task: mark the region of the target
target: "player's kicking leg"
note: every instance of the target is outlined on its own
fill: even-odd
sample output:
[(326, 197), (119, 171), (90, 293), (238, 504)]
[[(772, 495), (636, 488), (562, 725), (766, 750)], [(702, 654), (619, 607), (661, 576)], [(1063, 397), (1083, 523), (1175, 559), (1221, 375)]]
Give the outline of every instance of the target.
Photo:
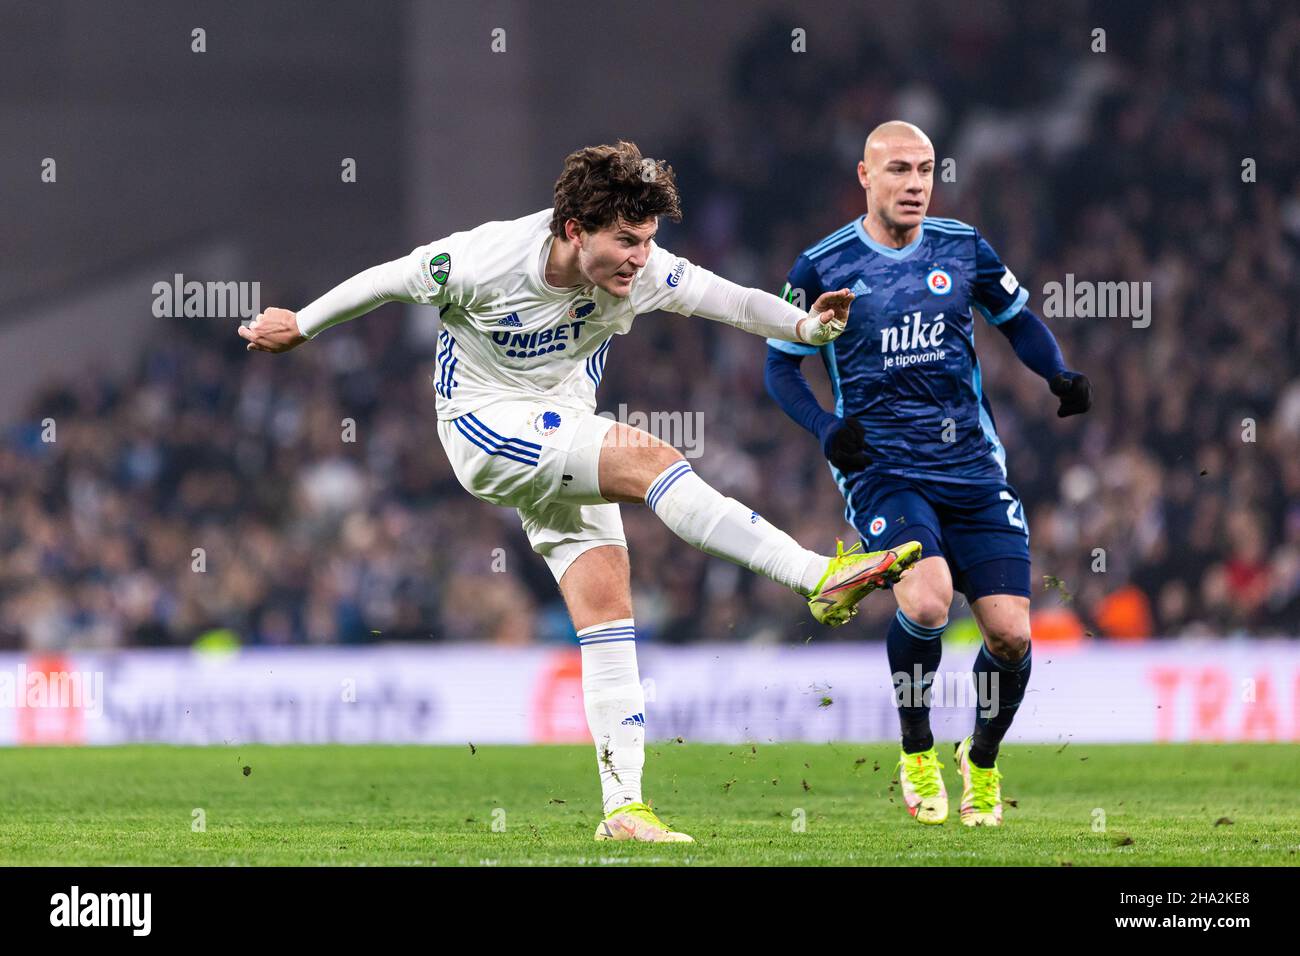
[[(898, 576), (917, 559), (919, 547), (902, 546), (876, 555), (841, 554), (832, 559), (809, 552), (735, 500), (724, 497), (697, 478), (675, 450), (651, 436), (582, 411), (524, 401), (503, 401), (453, 420), (439, 420), (437, 431), (460, 484), (483, 501), (517, 508), (534, 551), (545, 558), (567, 601), (582, 647), (584, 705), (597, 752), (605, 815), (597, 830), (596, 839), (689, 842), (658, 819), (641, 796), (641, 773), (644, 765), (645, 703), (637, 668), (626, 546), (616, 501), (646, 502), (675, 533), (703, 550), (763, 573), (816, 600), (814, 614), (832, 624), (849, 618), (863, 595)], [(548, 409), (556, 425), (538, 427)]]
[(637, 667), (634, 618), (632, 612), (628, 555), (625, 546), (603, 545), (582, 552), (563, 573), (559, 585), (573, 621), (581, 647), (584, 706), (590, 731), (596, 746), (604, 815), (595, 832), (596, 840), (633, 840), (647, 842), (693, 842), (691, 837), (664, 824), (644, 800), (641, 787), (645, 753), (645, 698)]
[(1031, 669), (1029, 598), (1020, 595), (998, 593), (976, 598), (971, 606), (984, 638), (974, 666), (978, 697), (974, 732), (957, 745), (956, 757), (963, 780), (963, 794), (960, 812), (962, 823), (968, 826), (999, 826), (1002, 820), (1001, 775), (996, 764), (998, 749), (1023, 699)]
[(696, 475), (689, 463), (671, 446), (646, 433), (617, 423), (605, 435), (599, 463), (600, 493), (610, 501), (645, 503), (673, 533), (703, 552), (744, 566), (792, 589), (806, 598), (815, 620), (835, 627), (857, 614), (857, 603), (872, 591), (895, 581), (921, 557), (921, 545), (913, 540), (884, 551), (862, 553), (858, 544), (846, 552), (840, 544), (835, 556), (824, 556), (808, 550), (739, 501), (721, 494)]
[(948, 798), (930, 724), (930, 708), (925, 694), (938, 667), (942, 651), (941, 636), (946, 626), (953, 593), (952, 580), (946, 559), (940, 555), (922, 559), (910, 574), (892, 589), (899, 607), (887, 635), (886, 645), (898, 707), (902, 740), (898, 767), (900, 786), (906, 809), (920, 824), (944, 824), (949, 814)]

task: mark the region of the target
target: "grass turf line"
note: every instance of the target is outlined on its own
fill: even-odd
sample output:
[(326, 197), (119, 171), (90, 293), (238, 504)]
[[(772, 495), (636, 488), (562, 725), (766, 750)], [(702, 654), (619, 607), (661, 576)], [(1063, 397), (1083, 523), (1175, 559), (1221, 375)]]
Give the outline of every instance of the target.
[[(460, 747), (316, 746), (41, 748), (0, 750), (0, 865), (719, 865), (1300, 865), (1300, 763), (1294, 745), (1007, 745), (998, 761), (1004, 774), (1005, 824), (999, 829), (966, 829), (956, 820), (961, 786), (949, 745), (939, 747), (952, 810), (945, 826), (919, 826), (905, 813), (896, 781), (897, 747), (879, 744), (702, 745), (649, 742), (644, 792), (667, 822), (697, 838), (694, 846), (593, 842), (599, 799), (594, 748), (587, 746)], [(202, 810), (206, 831), (192, 829), (196, 810)]]

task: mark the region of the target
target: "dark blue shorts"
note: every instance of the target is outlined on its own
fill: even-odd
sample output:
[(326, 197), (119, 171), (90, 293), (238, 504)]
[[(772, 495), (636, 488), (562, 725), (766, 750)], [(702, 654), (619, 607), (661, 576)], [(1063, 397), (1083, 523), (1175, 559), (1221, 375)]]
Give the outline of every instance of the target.
[(1002, 481), (977, 484), (960, 484), (881, 474), (861, 473), (846, 477), (850, 517), (869, 551), (882, 550), (913, 539), (922, 543), (923, 557), (942, 555), (948, 560), (956, 588), (971, 601), (992, 594), (1030, 595), (1030, 568), (1027, 524), (1019, 497), (1010, 485)]

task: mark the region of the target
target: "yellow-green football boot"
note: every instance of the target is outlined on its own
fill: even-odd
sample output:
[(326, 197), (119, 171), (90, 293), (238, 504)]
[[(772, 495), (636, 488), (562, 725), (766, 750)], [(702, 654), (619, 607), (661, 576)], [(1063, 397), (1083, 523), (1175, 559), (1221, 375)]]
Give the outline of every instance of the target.
[(659, 819), (650, 806), (642, 802), (620, 806), (609, 813), (596, 829), (595, 840), (633, 840), (645, 842), (695, 842), (691, 836), (673, 830)]
[(1003, 812), (1000, 783), (1002, 775), (995, 766), (987, 769), (976, 766), (968, 759), (973, 737), (969, 736), (956, 746), (956, 757), (963, 781), (963, 794), (959, 813), (961, 821), (965, 826), (1000, 826)]
[(837, 553), (829, 561), (826, 571), (808, 599), (809, 608), (817, 622), (835, 627), (846, 622), (857, 613), (857, 603), (869, 593), (889, 583), (896, 583), (904, 571), (912, 567), (921, 557), (922, 547), (918, 541), (910, 541), (888, 550), (861, 553), (861, 541), (845, 552), (842, 540), (837, 540)]
[(934, 746), (926, 751), (910, 754), (900, 751), (899, 770), (899, 780), (907, 811), (920, 823), (930, 825), (943, 824), (948, 817), (949, 809), (946, 788), (940, 771), (944, 765), (940, 763)]

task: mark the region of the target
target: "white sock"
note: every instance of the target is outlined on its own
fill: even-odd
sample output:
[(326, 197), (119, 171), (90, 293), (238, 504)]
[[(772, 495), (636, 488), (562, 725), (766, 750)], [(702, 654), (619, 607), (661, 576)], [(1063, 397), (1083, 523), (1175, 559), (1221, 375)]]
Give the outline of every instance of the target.
[(736, 563), (806, 595), (811, 593), (826, 568), (827, 559), (802, 547), (788, 535), (736, 500), (722, 495), (697, 476), (687, 461), (677, 461), (655, 478), (646, 493), (645, 503), (676, 535), (706, 553)]
[(606, 814), (624, 804), (642, 802), (641, 783), (644, 763), (645, 701), (636, 661), (634, 620), (629, 618), (611, 621), (577, 631), (581, 648), (583, 696), (588, 725), (596, 747), (603, 798), (603, 809)]

